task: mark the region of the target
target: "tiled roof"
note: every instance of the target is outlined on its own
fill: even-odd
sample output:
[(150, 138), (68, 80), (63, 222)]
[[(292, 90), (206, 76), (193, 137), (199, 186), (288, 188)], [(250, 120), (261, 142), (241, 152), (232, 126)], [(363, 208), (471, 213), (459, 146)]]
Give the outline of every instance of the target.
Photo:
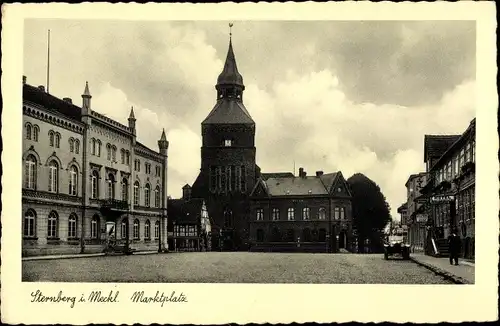
[(278, 172), (274, 173), (261, 173), (261, 178), (264, 180), (266, 180), (270, 178), (281, 178), (294, 177), (293, 173), (289, 172)]
[(52, 95), (33, 86), (27, 84), (23, 84), (23, 100), (25, 100), (42, 106), (48, 110), (57, 112), (69, 118), (74, 120), (81, 121), (81, 108), (73, 104), (58, 98)]
[(187, 201), (183, 199), (172, 199), (168, 200), (167, 209), (169, 220), (178, 224), (195, 224), (200, 222), (203, 199), (194, 198)]
[(244, 103), (234, 100), (225, 98), (218, 101), (212, 110), (202, 124), (255, 124), (249, 113), (243, 104)]
[(137, 141), (136, 140), (136, 145), (141, 149), (152, 152), (155, 154), (160, 154), (157, 151), (153, 150), (141, 143)]
[(263, 181), (265, 184), (269, 195), (273, 196), (292, 195), (328, 195), (328, 190), (325, 186), (324, 181), (319, 177), (314, 176), (298, 177), (293, 176), (289, 177), (268, 178), (267, 180)]
[(428, 161), (431, 158), (438, 158), (442, 156), (451, 145), (457, 141), (460, 137), (460, 135), (424, 135), (424, 162)]

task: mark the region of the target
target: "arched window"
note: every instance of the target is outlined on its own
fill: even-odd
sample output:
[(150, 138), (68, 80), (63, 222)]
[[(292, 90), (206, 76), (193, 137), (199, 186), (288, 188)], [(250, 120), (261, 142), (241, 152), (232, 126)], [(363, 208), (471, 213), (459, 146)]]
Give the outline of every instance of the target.
[(121, 239), (126, 239), (127, 237), (127, 220), (125, 219), (123, 219), (121, 223)]
[(279, 208), (273, 208), (272, 213), (272, 217), (273, 221), (279, 220)]
[(303, 231), (302, 237), (302, 241), (305, 242), (311, 242), (311, 230), (309, 228), (305, 228)]
[(98, 215), (97, 214), (93, 216), (91, 222), (91, 238), (94, 239), (98, 239), (100, 234), (100, 219)]
[(95, 139), (93, 137), (91, 140), (91, 153), (92, 155), (96, 155), (97, 151), (97, 143)]
[(114, 146), (113, 145), (111, 149), (112, 151), (112, 160), (113, 162), (117, 162), (116, 160), (116, 156), (117, 148)]
[(126, 164), (129, 165), (130, 163), (130, 152), (128, 151), (126, 151)]
[(76, 139), (75, 142), (75, 153), (78, 154), (79, 154), (79, 147), (80, 143), (78, 139)]
[(77, 217), (75, 213), (71, 214), (68, 220), (68, 238), (76, 238), (77, 236)]
[(70, 152), (74, 152), (74, 139), (72, 138), (70, 138), (69, 141)]
[(137, 180), (134, 184), (134, 205), (139, 206), (139, 188), (140, 186), (138, 181)]
[(137, 240), (139, 239), (139, 220), (135, 219), (137, 220), (134, 220), (133, 227), (133, 238)]
[(111, 145), (109, 143), (106, 145), (107, 153), (107, 160), (111, 160)]
[(59, 166), (55, 160), (52, 160), (49, 164), (49, 183), (48, 188), (49, 192), (58, 192), (58, 170)]
[(95, 169), (92, 173), (91, 178), (91, 182), (92, 188), (91, 197), (92, 199), (96, 199), (98, 198), (99, 188), (99, 175), (97, 171)]
[(75, 196), (77, 195), (78, 177), (78, 173), (77, 169), (74, 165), (70, 167), (69, 174), (69, 194)]
[(260, 229), (257, 229), (256, 235), (257, 241), (258, 242), (263, 242), (264, 240), (264, 230)]
[(335, 207), (334, 210), (334, 218), (335, 220), (339, 220), (340, 218), (340, 207)]
[(144, 189), (145, 199), (145, 206), (148, 207), (150, 206), (150, 185), (148, 184), (146, 184)]
[(128, 180), (125, 178), (123, 178), (122, 183), (122, 200), (124, 201), (128, 201)]
[(304, 208), (303, 209), (303, 220), (309, 220), (310, 218), (310, 208), (306, 207)]
[(54, 147), (54, 133), (51, 129), (49, 132), (49, 143), (50, 147)]
[(155, 207), (160, 207), (160, 187), (158, 186), (156, 186), (155, 191)]
[(39, 134), (40, 130), (38, 125), (34, 125), (33, 132), (34, 130), (33, 136), (33, 140), (36, 142), (38, 142)]
[(36, 213), (31, 209), (30, 209), (25, 213), (24, 217), (23, 234), (24, 237), (35, 237), (36, 235)]
[(263, 220), (264, 214), (264, 212), (262, 208), (257, 208), (256, 211), (256, 220), (258, 221)]
[(158, 221), (156, 221), (155, 224), (155, 239), (158, 239), (159, 237), (160, 226), (160, 222)]
[(293, 208), (288, 208), (287, 215), (289, 221), (292, 220), (294, 220), (294, 208), (292, 207)]
[(53, 211), (49, 214), (48, 218), (47, 231), (47, 237), (50, 238), (57, 238), (58, 224), (58, 216), (56, 212), (54, 211)]
[(108, 181), (107, 179), (108, 185), (108, 198), (110, 199), (114, 199), (115, 197), (115, 178), (113, 174), (111, 172), (108, 176)]
[(125, 150), (123, 149), (121, 149), (121, 164), (125, 164)]
[(55, 146), (56, 148), (60, 148), (60, 143), (61, 135), (58, 133), (56, 133), (55, 136)]
[(146, 220), (145, 225), (145, 236), (144, 234), (145, 239), (150, 239), (150, 226), (151, 228), (150, 221), (148, 220)]
[(31, 124), (27, 123), (29, 124), (26, 124), (26, 139), (31, 140), (32, 138), (32, 128)]
[(30, 189), (35, 189), (36, 187), (36, 171), (37, 163), (36, 159), (33, 155), (29, 155), (26, 159), (25, 164), (25, 188)]
[(322, 220), (326, 219), (326, 209), (324, 207), (320, 207), (318, 213), (318, 219)]

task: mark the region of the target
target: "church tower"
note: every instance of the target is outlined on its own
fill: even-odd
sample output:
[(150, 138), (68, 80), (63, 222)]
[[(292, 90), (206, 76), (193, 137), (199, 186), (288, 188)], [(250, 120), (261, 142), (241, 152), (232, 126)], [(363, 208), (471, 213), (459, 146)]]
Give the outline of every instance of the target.
[(213, 218), (212, 233), (216, 233), (212, 239), (213, 247), (225, 250), (246, 250), (248, 236), (249, 206), (248, 197), (256, 181), (255, 123), (243, 103), (243, 93), (245, 88), (242, 75), (238, 71), (230, 33), (229, 47), (223, 69), (217, 80), (216, 89), (216, 104), (201, 125), (202, 132), (201, 165), (200, 173), (192, 188), (192, 196), (206, 199), (209, 215)]

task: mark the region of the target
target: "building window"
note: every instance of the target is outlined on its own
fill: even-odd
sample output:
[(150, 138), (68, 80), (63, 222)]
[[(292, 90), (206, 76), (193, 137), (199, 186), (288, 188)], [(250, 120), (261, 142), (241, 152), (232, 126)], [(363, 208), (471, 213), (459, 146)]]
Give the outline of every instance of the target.
[(111, 172), (108, 176), (108, 198), (111, 199), (115, 199), (115, 178), (113, 174)]
[(58, 166), (57, 162), (54, 160), (49, 163), (49, 186), (48, 188), (49, 192), (58, 192)]
[(77, 232), (77, 218), (75, 214), (71, 214), (68, 221), (68, 238), (76, 238)]
[(460, 169), (465, 163), (465, 150), (463, 147), (460, 152), (460, 156), (459, 167)]
[(139, 205), (139, 183), (137, 180), (134, 184), (134, 205), (137, 206)]
[[(475, 162), (475, 140), (472, 140), (471, 143), (471, 160), (474, 164)], [(36, 125), (35, 127), (35, 132), (36, 130)]]
[(227, 186), (226, 179), (226, 171), (225, 167), (219, 167), (221, 175), (221, 186), (219, 190), (222, 192), (226, 192), (226, 184)]
[(122, 200), (124, 201), (128, 201), (128, 180), (125, 178), (123, 178), (122, 183)]
[(98, 198), (99, 182), (99, 176), (98, 172), (94, 170), (92, 173), (91, 178), (91, 182), (92, 188), (91, 197), (92, 199), (96, 199)]
[(111, 150), (112, 152), (112, 162), (117, 162), (116, 157), (117, 150), (116, 146), (112, 146)]
[(35, 237), (36, 235), (36, 216), (35, 212), (31, 209), (26, 212), (24, 216), (23, 235), (25, 237)]
[(233, 178), (232, 173), (231, 166), (227, 166), (226, 169), (226, 175), (227, 187), (229, 192), (233, 190), (233, 184), (232, 180)]
[(38, 125), (34, 125), (33, 132), (34, 130), (33, 139), (36, 142), (38, 142), (39, 134), (40, 130)]
[(334, 210), (334, 218), (335, 220), (339, 220), (340, 218), (340, 207), (335, 207)]
[(36, 187), (36, 169), (37, 163), (36, 159), (33, 155), (29, 155), (26, 160), (25, 165), (25, 187), (28, 189), (35, 189)]
[(230, 166), (230, 190), (234, 191), (237, 190), (236, 175), (236, 170), (235, 166)]
[(209, 173), (209, 187), (211, 192), (215, 192), (217, 184), (216, 166), (210, 166)]
[(78, 174), (78, 173), (77, 169), (74, 165), (70, 167), (69, 176), (69, 194), (75, 196), (77, 195)]
[(127, 237), (127, 220), (125, 219), (123, 219), (121, 225), (121, 239), (126, 239)]
[(449, 161), (446, 166), (446, 178), (447, 180), (451, 180), (452, 176), (452, 174), (451, 167), (452, 169), (451, 163), (453, 162)]
[(102, 144), (100, 140), (97, 140), (97, 156), (100, 157), (101, 155), (101, 148)]
[(240, 190), (241, 188), (241, 168), (240, 166), (236, 166), (235, 169), (235, 187), (232, 189), (236, 190)]
[(303, 220), (309, 220), (310, 218), (310, 208), (306, 207), (304, 208), (303, 209)]
[(134, 220), (133, 227), (133, 238), (137, 240), (139, 239), (139, 222), (136, 218), (136, 220)]
[(264, 213), (262, 208), (257, 208), (256, 213), (256, 220), (261, 221), (259, 220), (263, 220)]
[(91, 155), (96, 155), (97, 149), (97, 143), (95, 139), (93, 137), (91, 140)]
[(110, 161), (111, 159), (111, 146), (109, 143), (106, 145), (107, 155), (107, 160)]
[(126, 164), (129, 165), (130, 163), (130, 152), (128, 151), (125, 152)]
[(224, 142), (224, 146), (227, 147), (231, 147), (232, 145), (232, 140), (228, 139), (227, 138)]
[(311, 230), (309, 228), (305, 228), (303, 231), (302, 241), (305, 242), (311, 242)]
[(264, 240), (264, 230), (260, 229), (257, 229), (256, 235), (257, 241), (258, 242), (263, 242)]
[(56, 148), (60, 148), (60, 143), (61, 135), (58, 133), (56, 133), (55, 136), (55, 146)]
[(320, 207), (318, 213), (318, 219), (323, 220), (327, 219), (326, 218), (326, 209), (324, 207)]
[(272, 213), (272, 217), (273, 221), (275, 221), (279, 220), (279, 209), (277, 208), (273, 208)]
[(156, 166), (155, 168), (156, 172), (156, 176), (159, 177), (161, 176), (161, 168), (160, 166)]
[(75, 142), (75, 153), (78, 154), (79, 154), (79, 147), (80, 143), (78, 139), (76, 139)]
[(69, 141), (70, 152), (74, 152), (74, 139), (72, 138), (70, 138)]
[(27, 140), (31, 140), (32, 136), (32, 128), (31, 124), (27, 123), (29, 124), (26, 124), (26, 138)]
[(148, 207), (150, 206), (150, 185), (148, 184), (146, 184), (144, 189), (145, 195), (145, 206)]
[(294, 208), (288, 208), (287, 215), (289, 221), (294, 220)]
[(51, 129), (49, 132), (49, 145), (50, 147), (54, 147), (54, 133)]
[(100, 223), (100, 219), (98, 215), (94, 215), (92, 218), (91, 223), (91, 238), (94, 239), (98, 239), (99, 237)]
[(470, 158), (470, 149), (471, 145), (469, 141), (466, 145), (465, 152), (465, 156), (464, 154), (465, 159), (464, 163), (465, 163), (469, 162)]
[(342, 220), (346, 218), (345, 213), (345, 207), (340, 207), (340, 219)]
[(150, 221), (148, 220), (146, 220), (145, 225), (145, 239), (150, 239)]
[(221, 191), (221, 167), (216, 167), (216, 191)]
[(160, 188), (158, 185), (155, 189), (155, 207), (160, 207)]
[(145, 163), (145, 170), (146, 174), (151, 174), (151, 164), (149, 163)]
[(155, 234), (154, 232), (155, 236), (155, 239), (158, 239), (159, 237), (160, 225), (159, 221), (156, 221), (155, 224), (155, 232), (154, 230)]
[(240, 188), (241, 192), (246, 192), (246, 170), (245, 166), (241, 166), (241, 184)]
[(50, 238), (57, 238), (58, 224), (58, 216), (56, 212), (53, 211), (49, 214), (48, 218), (48, 222), (47, 227), (48, 225), (47, 232), (47, 237)]

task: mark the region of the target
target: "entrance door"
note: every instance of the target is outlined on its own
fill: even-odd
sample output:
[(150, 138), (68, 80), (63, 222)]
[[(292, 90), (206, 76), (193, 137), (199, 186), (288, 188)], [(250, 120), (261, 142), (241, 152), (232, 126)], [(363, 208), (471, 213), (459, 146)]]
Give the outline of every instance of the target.
[(339, 248), (344, 248), (345, 250), (346, 246), (346, 233), (345, 231), (341, 231), (339, 235)]

